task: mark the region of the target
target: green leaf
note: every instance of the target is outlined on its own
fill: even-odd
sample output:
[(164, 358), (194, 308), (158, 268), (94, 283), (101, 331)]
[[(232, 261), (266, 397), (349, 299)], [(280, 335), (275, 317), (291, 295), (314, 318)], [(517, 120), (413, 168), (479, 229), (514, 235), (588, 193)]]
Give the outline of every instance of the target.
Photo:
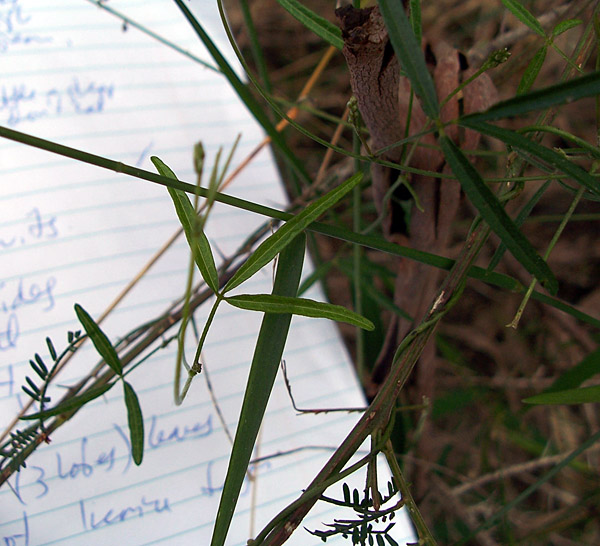
[(389, 34), (390, 39), (403, 71), (408, 76), (415, 94), (420, 98), (424, 112), (432, 119), (437, 119), (439, 115), (439, 105), (433, 81), (426, 65), (423, 53), (404, 11), (403, 3), (399, 0), (379, 0), (379, 7)]
[(223, 289), (224, 293), (238, 286), (253, 275), (268, 263), (290, 242), (302, 231), (328, 209), (332, 207), (359, 183), (362, 178), (362, 173), (357, 173), (339, 186), (308, 206), (300, 213), (289, 220), (272, 235), (262, 243), (227, 283)]
[(562, 21), (557, 24), (552, 31), (552, 36), (555, 37), (573, 28), (582, 24), (582, 20), (578, 19), (571, 19)]
[(93, 319), (79, 304), (75, 304), (74, 308), (77, 316), (100, 356), (104, 359), (106, 363), (117, 375), (122, 376), (122, 365), (115, 349), (108, 338)]
[(511, 220), (497, 199), (464, 155), (448, 137), (442, 136), (439, 141), (445, 157), (452, 170), (460, 182), (463, 189), (470, 200), (490, 227), (499, 237), (513, 255), (530, 273), (534, 275), (551, 294), (555, 294), (558, 289), (558, 284), (552, 272), (546, 263), (537, 253), (533, 247)]
[(586, 357), (555, 380), (555, 382), (544, 392), (546, 393), (566, 390), (576, 388), (588, 379), (600, 373), (600, 348), (585, 356)]
[(545, 45), (539, 50), (538, 50), (530, 62), (525, 71), (519, 84), (517, 91), (517, 96), (527, 92), (531, 87), (535, 81), (544, 62), (547, 51), (547, 46)]
[(545, 33), (543, 28), (539, 22), (521, 3), (516, 0), (502, 0), (503, 5), (520, 21), (533, 31), (539, 35), (545, 38)]
[(369, 330), (373, 330), (374, 326), (372, 322), (360, 315), (341, 306), (302, 298), (296, 298), (264, 294), (244, 294), (226, 298), (227, 302), (233, 306), (242, 309), (273, 313), (287, 313), (316, 318), (324, 318), (340, 322), (345, 322)]
[(600, 385), (594, 386), (544, 393), (524, 399), (524, 403), (540, 405), (575, 404), (595, 402), (600, 402)]
[[(283, 315), (266, 313), (263, 318), (255, 349), (237, 429), (211, 540), (211, 546), (224, 546), (235, 508), (246, 474), (248, 466), (282, 356), (291, 320), (291, 314)], [(304, 257), (305, 239), (304, 233), (299, 233), (282, 252), (279, 259), (273, 290), (274, 295), (293, 297), (297, 295)]]
[(297, 0), (276, 0), (280, 5), (305, 26), (328, 43), (336, 48), (341, 50), (343, 46), (343, 41), (341, 37), (341, 32), (340, 28), (311, 10), (302, 4)]
[(555, 105), (571, 102), (586, 97), (600, 94), (600, 72), (594, 72), (559, 84), (541, 89), (500, 102), (483, 112), (464, 116), (461, 121), (481, 121), (496, 120), (538, 110), (542, 110)]
[[(535, 206), (539, 201), (551, 183), (551, 180), (547, 180), (534, 194), (520, 211), (513, 221), (519, 229), (528, 217)], [(489, 263), (488, 267), (488, 271), (493, 271), (497, 266), (506, 250), (506, 246), (501, 242)]]
[(126, 381), (123, 382), (124, 390), (124, 396), (127, 410), (128, 422), (133, 460), (135, 464), (139, 466), (143, 460), (144, 442), (144, 427), (142, 413), (138, 398), (132, 386)]
[(410, 21), (417, 43), (420, 44), (422, 39), (422, 23), (421, 4), (421, 0), (409, 0), (409, 7)]
[(22, 420), (44, 419), (71, 411), (79, 408), (88, 402), (101, 396), (113, 387), (115, 383), (110, 383), (97, 387), (91, 388), (82, 394), (74, 397), (64, 402), (59, 404), (53, 408), (40, 412), (21, 417)]
[[(215, 293), (218, 292), (219, 284), (218, 274), (209, 242), (204, 232), (200, 227), (198, 217), (186, 193), (180, 190), (168, 187), (167, 189), (173, 201), (177, 215), (182, 225), (189, 245), (193, 253), (194, 259), (203, 278), (206, 283)], [(176, 176), (170, 168), (156, 156), (152, 156), (151, 160), (161, 175), (177, 180)]]
[(597, 196), (600, 196), (600, 181), (577, 165), (562, 155), (527, 138), (513, 131), (471, 119), (464, 118), (459, 120), (459, 124), (465, 127), (471, 128), (481, 133), (494, 137), (509, 145), (520, 149), (548, 163), (558, 170), (568, 175)]

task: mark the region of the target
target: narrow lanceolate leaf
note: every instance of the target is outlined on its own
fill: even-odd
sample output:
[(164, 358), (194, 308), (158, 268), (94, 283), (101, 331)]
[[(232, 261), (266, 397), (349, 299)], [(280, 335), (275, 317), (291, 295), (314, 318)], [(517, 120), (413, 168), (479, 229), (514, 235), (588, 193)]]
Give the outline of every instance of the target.
[(327, 210), (333, 206), (358, 184), (362, 178), (362, 173), (357, 173), (339, 186), (310, 205), (279, 228), (276, 232), (263, 242), (225, 285), (223, 292), (226, 292), (238, 286), (253, 275), (268, 263), (303, 230)]
[(545, 37), (545, 33), (543, 28), (537, 19), (517, 0), (502, 0), (502, 2), (507, 9), (519, 20), (538, 35)]
[[(172, 199), (180, 222), (183, 228), (189, 245), (193, 253), (194, 259), (203, 278), (206, 283), (214, 292), (218, 291), (219, 285), (218, 274), (209, 242), (203, 230), (199, 228), (197, 215), (186, 193), (180, 190), (168, 187), (167, 188)], [(157, 157), (153, 156), (151, 159), (157, 170), (161, 175), (177, 180), (177, 177), (169, 167)]]
[(597, 349), (557, 378), (556, 381), (544, 392), (546, 393), (571, 389), (578, 387), (585, 381), (594, 376), (600, 374), (600, 349)]
[(409, 0), (409, 6), (410, 22), (418, 44), (421, 43), (422, 37), (422, 24), (421, 5), (421, 0)]
[(80, 395), (74, 397), (50, 409), (33, 414), (21, 417), (22, 420), (44, 419), (66, 413), (79, 408), (92, 400), (101, 396), (114, 386), (114, 383), (92, 388)]
[(544, 393), (524, 399), (523, 402), (530, 404), (556, 405), (557, 404), (578, 404), (596, 402), (600, 402), (600, 385), (593, 386), (561, 391)]
[(531, 140), (516, 132), (466, 117), (459, 120), (459, 124), (465, 127), (471, 128), (479, 132), (496, 138), (509, 145), (522, 150), (544, 161), (559, 171), (565, 173), (594, 194), (600, 197), (600, 181), (573, 162), (556, 152)]
[(285, 9), (294, 17), (310, 30), (330, 44), (338, 49), (342, 49), (343, 45), (340, 28), (311, 10), (302, 4), (297, 0), (277, 0), (280, 5)]
[(242, 309), (274, 313), (287, 313), (316, 318), (324, 318), (340, 322), (345, 322), (371, 331), (375, 328), (371, 321), (356, 313), (341, 306), (302, 298), (296, 298), (264, 294), (247, 294), (233, 296), (225, 299), (229, 304)]
[(535, 81), (545, 60), (547, 50), (547, 46), (543, 46), (534, 56), (527, 67), (518, 86), (517, 95), (520, 95), (527, 92), (531, 87)]
[(144, 441), (144, 427), (142, 413), (138, 398), (132, 386), (126, 381), (123, 382), (124, 390), (124, 396), (127, 410), (128, 422), (133, 461), (136, 465), (140, 465), (143, 459)]
[(92, 318), (79, 304), (75, 304), (75, 311), (78, 318), (99, 354), (105, 361), (108, 366), (118, 375), (122, 376), (122, 364), (115, 349), (108, 338)]
[[(237, 429), (211, 540), (211, 546), (224, 546), (235, 508), (246, 474), (247, 469), (275, 379), (282, 356), (291, 320), (291, 313), (285, 315), (266, 313), (263, 318), (254, 353)], [(293, 297), (297, 295), (304, 257), (305, 235), (300, 232), (280, 254), (273, 290), (274, 295)]]
[(549, 107), (574, 101), (586, 97), (600, 94), (600, 71), (599, 71), (552, 86), (541, 89), (500, 102), (483, 112), (465, 116), (460, 120), (481, 121), (496, 120), (511, 116), (523, 114), (532, 111), (543, 110)]
[(496, 197), (484, 182), (479, 174), (464, 155), (448, 137), (442, 135), (440, 142), (443, 153), (452, 170), (460, 182), (463, 189), (470, 200), (490, 227), (499, 237), (516, 259), (552, 294), (557, 294), (558, 284), (552, 272), (546, 263), (537, 253), (533, 247), (511, 220)]
[(403, 3), (399, 0), (379, 0), (379, 7), (385, 23), (392, 45), (400, 63), (402, 69), (408, 77), (415, 93), (421, 100), (424, 112), (432, 119), (437, 119), (439, 115), (439, 105), (433, 81), (429, 73), (421, 47), (414, 34), (409, 21), (404, 11)]
[(552, 31), (552, 36), (555, 37), (581, 24), (582, 24), (582, 20), (578, 19), (571, 19), (562, 21), (557, 24)]

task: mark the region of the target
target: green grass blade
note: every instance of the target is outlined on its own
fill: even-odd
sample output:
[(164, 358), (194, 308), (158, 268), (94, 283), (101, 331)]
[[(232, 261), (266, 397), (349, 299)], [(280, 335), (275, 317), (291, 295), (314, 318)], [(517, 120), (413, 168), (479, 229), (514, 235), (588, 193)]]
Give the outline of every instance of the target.
[(341, 50), (343, 46), (343, 42), (340, 28), (311, 10), (302, 4), (297, 0), (276, 0), (279, 4), (295, 18), (317, 35), (331, 45)]
[[(211, 541), (211, 546), (224, 546), (227, 534), (246, 473), (246, 471), (263, 418), (267, 404), (282, 356), (291, 320), (291, 314), (283, 315), (266, 313), (263, 318), (255, 349), (237, 429)], [(279, 296), (296, 297), (303, 263), (306, 237), (300, 232), (280, 254), (275, 281), (272, 293)]]
[(529, 91), (529, 90), (535, 81), (545, 60), (547, 52), (547, 46), (544, 46), (538, 50), (527, 67), (522, 77), (517, 89), (517, 95), (521, 95)]
[(553, 106), (570, 102), (586, 97), (600, 94), (600, 70), (563, 83), (541, 89), (500, 102), (483, 112), (464, 116), (461, 120), (485, 121), (496, 120), (533, 111), (542, 110)]
[(134, 463), (139, 466), (142, 462), (144, 449), (144, 427), (142, 413), (138, 398), (132, 386), (126, 381), (124, 381), (124, 396), (127, 410), (128, 422), (130, 437), (132, 456)]
[(421, 0), (409, 0), (409, 7), (410, 21), (417, 43), (420, 44), (422, 39), (422, 21), (421, 4)]
[(519, 133), (476, 120), (464, 118), (459, 120), (459, 124), (465, 127), (471, 128), (479, 132), (500, 140), (506, 144), (522, 150), (544, 161), (555, 168), (571, 177), (594, 194), (600, 197), (600, 182), (596, 177), (592, 176), (579, 166), (562, 155), (525, 137)]
[(515, 225), (497, 199), (464, 155), (448, 137), (442, 136), (439, 141), (445, 157), (452, 170), (459, 180), (463, 189), (468, 197), (491, 228), (499, 237), (513, 255), (530, 273), (534, 275), (551, 294), (556, 294), (558, 287), (557, 281), (549, 267)]
[(553, 384), (549, 388), (544, 391), (545, 393), (562, 391), (576, 388), (588, 379), (600, 373), (600, 348), (585, 356), (586, 357), (555, 380)]
[[(535, 206), (539, 201), (551, 183), (550, 179), (541, 186), (520, 211), (514, 221), (515, 224), (519, 229), (528, 217)], [(504, 243), (501, 242), (489, 263), (488, 267), (488, 271), (492, 271), (496, 268), (502, 257), (506, 251), (506, 247)]]
[(108, 338), (93, 319), (79, 304), (75, 304), (74, 308), (77, 316), (100, 356), (104, 359), (106, 363), (117, 375), (122, 376), (122, 364), (113, 345)]
[(379, 7), (389, 34), (390, 39), (403, 71), (407, 74), (416, 95), (420, 98), (424, 112), (432, 119), (437, 119), (439, 115), (439, 105), (433, 81), (427, 68), (421, 47), (414, 34), (410, 23), (404, 11), (403, 2), (399, 0), (379, 0)]
[(85, 404), (101, 396), (113, 387), (115, 383), (110, 383), (97, 387), (91, 388), (82, 394), (74, 397), (50, 409), (21, 417), (22, 420), (44, 419), (62, 414), (79, 408)]
[(551, 405), (566, 404), (570, 405), (596, 402), (600, 402), (600, 385), (594, 386), (544, 393), (527, 398), (522, 401), (525, 403), (539, 405)]
[(225, 300), (234, 307), (249, 310), (274, 313), (287, 313), (316, 318), (324, 318), (336, 321), (343, 322), (369, 330), (373, 330), (374, 326), (371, 321), (356, 313), (342, 306), (301, 298), (288, 297), (265, 294), (245, 294), (230, 297)]
[(311, 223), (340, 200), (362, 180), (362, 173), (357, 173), (339, 186), (308, 206), (300, 213), (288, 221), (260, 245), (223, 288), (224, 293), (238, 286), (253, 275), (269, 262), (292, 240)]
[[(206, 283), (215, 293), (218, 292), (219, 284), (218, 274), (214, 259), (209, 242), (203, 230), (199, 224), (199, 219), (186, 193), (180, 190), (168, 187), (168, 191), (173, 201), (179, 221), (182, 225), (189, 245), (194, 255), (194, 259), (203, 278)], [(170, 168), (155, 155), (150, 158), (160, 175), (177, 180), (176, 176)]]
[(252, 55), (263, 85), (265, 89), (268, 93), (272, 93), (273, 91), (268, 70), (261, 46), (258, 38), (258, 34), (251, 13), (248, 0), (240, 0), (240, 6), (243, 17)]
[(289, 148), (283, 137), (277, 130), (247, 87), (238, 77), (204, 29), (185, 4), (183, 0), (174, 0), (184, 15), (231, 85), (245, 105), (281, 152), (288, 162), (304, 182), (310, 183), (311, 179), (302, 163)]
[(545, 38), (545, 33), (543, 28), (537, 19), (517, 0), (502, 0), (503, 5), (520, 21), (537, 34)]

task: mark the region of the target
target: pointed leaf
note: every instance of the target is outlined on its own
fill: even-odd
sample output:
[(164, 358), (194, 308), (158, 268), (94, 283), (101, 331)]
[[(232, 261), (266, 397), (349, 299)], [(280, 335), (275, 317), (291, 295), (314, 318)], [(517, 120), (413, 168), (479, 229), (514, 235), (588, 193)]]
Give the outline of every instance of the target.
[(341, 37), (341, 30), (335, 25), (311, 10), (302, 4), (297, 0), (276, 0), (280, 5), (305, 26), (317, 35), (336, 48), (341, 50), (343, 46), (343, 41)]
[(132, 457), (135, 464), (139, 466), (143, 460), (144, 440), (144, 427), (142, 413), (138, 398), (132, 386), (126, 381), (123, 382), (124, 390), (124, 396), (127, 409), (128, 423), (129, 428), (132, 453)]
[(535, 81), (544, 62), (547, 51), (547, 46), (543, 46), (534, 56), (527, 67), (518, 86), (517, 95), (521, 95), (529, 90)]
[(403, 3), (399, 0), (379, 0), (379, 7), (388, 31), (389, 37), (402, 68), (408, 77), (415, 93), (421, 100), (424, 112), (432, 119), (437, 119), (439, 115), (439, 105), (433, 81), (426, 65), (424, 55), (412, 29), (411, 25), (404, 11)]
[(448, 137), (442, 136), (439, 141), (445, 157), (452, 170), (460, 182), (466, 194), (483, 218), (502, 241), (513, 255), (531, 274), (535, 275), (540, 282), (550, 293), (555, 294), (558, 288), (557, 281), (547, 264), (537, 253), (533, 247), (511, 220), (495, 196), (483, 181), (481, 177), (464, 155)]
[(417, 44), (420, 44), (422, 39), (422, 23), (421, 4), (421, 0), (409, 0), (409, 8), (410, 20), (411, 26), (415, 35), (416, 40)]
[(578, 404), (594, 402), (600, 402), (600, 385), (594, 386), (544, 393), (524, 399), (524, 403), (540, 405), (573, 404)]
[[(247, 467), (250, 460), (272, 388), (282, 356), (291, 320), (291, 315), (278, 315), (266, 313), (263, 318), (255, 349), (237, 429), (212, 536), (211, 546), (224, 546), (235, 508), (246, 474)], [(274, 295), (293, 297), (297, 295), (304, 257), (305, 237), (304, 233), (299, 233), (282, 252), (280, 256), (273, 291)]]
[(537, 19), (517, 0), (502, 0), (503, 5), (520, 21), (533, 31), (539, 35), (545, 37), (545, 33), (543, 28)]
[(122, 376), (122, 365), (115, 349), (108, 338), (93, 319), (79, 304), (75, 304), (75, 311), (77, 316), (100, 356), (104, 359), (106, 363), (117, 375)]
[[(200, 227), (198, 223), (198, 217), (186, 193), (180, 190), (168, 187), (168, 191), (173, 201), (177, 215), (184, 230), (189, 245), (193, 253), (194, 259), (203, 278), (206, 283), (214, 292), (218, 292), (219, 286), (218, 274), (209, 242), (204, 232)], [(151, 160), (161, 175), (177, 180), (176, 176), (170, 168), (156, 156), (152, 156)]]
[(545, 392), (552, 392), (566, 390), (576, 388), (588, 379), (600, 373), (600, 348), (585, 356), (585, 358), (562, 374), (556, 380)]
[(102, 386), (92, 388), (80, 395), (74, 397), (58, 405), (51, 409), (21, 417), (22, 420), (44, 419), (71, 411), (79, 408), (90, 401), (103, 395), (114, 386), (114, 383), (110, 383)]
[(357, 173), (339, 186), (308, 206), (300, 213), (289, 220), (272, 235), (262, 243), (227, 283), (223, 289), (224, 293), (238, 286), (253, 275), (268, 263), (303, 230), (327, 210), (333, 206), (358, 184), (362, 178), (362, 173)]
[(562, 21), (557, 24), (552, 31), (552, 36), (555, 37), (573, 28), (582, 24), (582, 20), (578, 19), (571, 19)]
[(525, 137), (519, 133), (490, 124), (470, 119), (464, 118), (458, 121), (460, 125), (470, 128), (498, 139), (507, 144), (527, 152), (551, 165), (558, 170), (568, 175), (597, 196), (600, 196), (600, 182), (597, 178), (592, 176), (580, 167), (560, 154)]
[(369, 330), (373, 330), (374, 326), (372, 322), (364, 317), (342, 306), (301, 298), (296, 298), (263, 294), (244, 294), (226, 298), (227, 302), (235, 307), (248, 310), (275, 313), (287, 313), (316, 318), (324, 318), (340, 322), (345, 322)]
[(599, 71), (549, 87), (541, 89), (500, 102), (483, 112), (465, 116), (460, 120), (480, 121), (496, 120), (533, 111), (542, 110), (555, 105), (571, 102), (584, 97), (600, 94), (600, 71)]

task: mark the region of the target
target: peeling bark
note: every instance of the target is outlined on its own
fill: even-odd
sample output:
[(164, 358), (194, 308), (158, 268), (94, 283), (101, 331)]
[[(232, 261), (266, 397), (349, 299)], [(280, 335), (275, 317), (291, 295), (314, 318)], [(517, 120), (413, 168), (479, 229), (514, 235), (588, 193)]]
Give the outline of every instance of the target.
[[(357, 10), (347, 6), (336, 11), (341, 25), (344, 41), (343, 52), (349, 68), (351, 85), (364, 121), (370, 133), (373, 151), (381, 150), (404, 138), (409, 114), (410, 82), (400, 75), (400, 66), (394, 53), (381, 15), (377, 7)], [(441, 255), (446, 255), (451, 232), (451, 228), (460, 200), (460, 185), (455, 181), (405, 173), (424, 208), (423, 213), (413, 206), (410, 225), (404, 226), (404, 213), (392, 200), (384, 201), (384, 196), (396, 179), (399, 171), (373, 164), (372, 171), (374, 201), (379, 211), (384, 211), (383, 231), (386, 238), (394, 242)], [(439, 280), (439, 271), (407, 259), (399, 259), (394, 301), (418, 322), (427, 311)], [(466, 79), (473, 71), (461, 72), (466, 62), (455, 49), (445, 42), (432, 39), (425, 45), (438, 97), (442, 100), (459, 85), (463, 75)], [(373, 376), (369, 394), (374, 395), (388, 371), (392, 356), (400, 340), (410, 331), (414, 323), (394, 318)], [(420, 143), (429, 146), (417, 146), (410, 158), (410, 167), (442, 173), (449, 171), (439, 150), (429, 147), (436, 144), (435, 135), (429, 134), (420, 139)], [(488, 107), (495, 99), (493, 84), (487, 75), (483, 74), (463, 90), (462, 98), (465, 113)], [(433, 395), (434, 353), (431, 345), (425, 352), (417, 371), (418, 398)], [(413, 99), (408, 135), (415, 135), (425, 128), (427, 119), (417, 99)], [(441, 121), (448, 121), (459, 116), (459, 98), (455, 97), (442, 108)], [(395, 147), (378, 156), (388, 161), (398, 163), (402, 162), (401, 147)], [(462, 146), (468, 149), (476, 148), (480, 135), (466, 130)], [(461, 147), (457, 126), (447, 126), (446, 133)], [(399, 197), (406, 197), (400, 189)]]

